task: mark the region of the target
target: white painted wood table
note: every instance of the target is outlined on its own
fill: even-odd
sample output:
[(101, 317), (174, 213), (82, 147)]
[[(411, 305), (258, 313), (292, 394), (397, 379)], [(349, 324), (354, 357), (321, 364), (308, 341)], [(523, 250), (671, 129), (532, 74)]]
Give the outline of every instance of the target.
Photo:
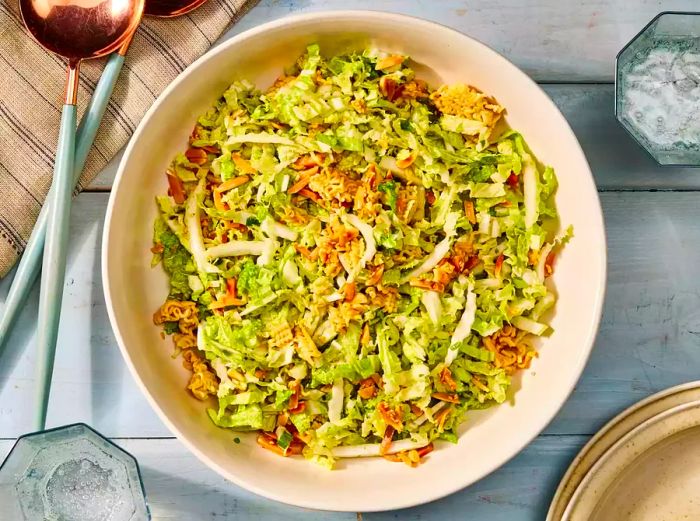
[[(358, 515), (367, 519), (520, 521), (543, 519), (556, 484), (578, 449), (608, 419), (628, 405), (666, 387), (699, 378), (700, 370), (700, 229), (700, 169), (660, 168), (619, 128), (613, 117), (614, 54), (660, 10), (697, 10), (697, 0), (355, 0), (262, 0), (227, 36), (289, 13), (324, 9), (363, 8), (402, 12), (438, 21), (477, 38), (504, 54), (540, 82), (566, 116), (583, 146), (594, 172), (604, 208), (609, 245), (609, 273), (607, 301), (594, 353), (572, 397), (544, 433), (512, 461), (482, 481), (440, 501), (404, 511)], [(75, 202), (62, 321), (48, 422), (50, 427), (84, 420), (139, 458), (154, 519), (194, 520), (235, 519), (354, 519), (356, 515), (313, 512), (286, 506), (254, 496), (223, 480), (192, 457), (161, 423), (140, 394), (121, 359), (107, 319), (102, 291), (99, 248), (105, 209), (116, 165), (115, 160)], [(37, 296), (35, 292), (21, 318), (22, 324), (0, 357), (0, 457), (10, 450), (15, 437), (31, 429), (34, 354), (33, 349)], [(0, 282), (0, 301), (4, 298), (12, 276)]]

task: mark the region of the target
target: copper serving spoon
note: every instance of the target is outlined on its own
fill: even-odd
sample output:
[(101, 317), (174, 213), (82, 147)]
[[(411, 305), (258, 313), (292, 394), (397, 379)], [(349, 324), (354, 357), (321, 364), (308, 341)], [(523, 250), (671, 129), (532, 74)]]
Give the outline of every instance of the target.
[[(122, 35), (110, 45), (98, 50), (92, 57), (112, 52), (76, 133), (73, 174), (73, 185), (77, 183), (124, 62), (124, 57), (133, 37), (138, 17), (130, 18), (124, 11), (121, 23), (116, 19), (112, 27)], [(5, 303), (3, 315), (0, 319), (0, 348), (3, 346), (39, 274), (49, 220), (49, 202), (55, 197), (53, 186), (42, 209), (18, 266)], [(63, 42), (63, 35), (69, 42), (78, 22), (87, 18), (65, 20), (69, 34), (52, 17), (51, 24), (46, 23), (37, 13), (46, 13), (51, 10), (50, 4), (37, 0), (26, 4), (37, 6), (28, 11), (22, 6), (22, 13), (28, 13), (25, 19), (33, 24), (30, 30), (43, 45), (45, 35), (51, 35), (52, 42)], [(146, 15), (161, 17), (174, 17), (189, 13), (207, 0), (147, 0), (143, 10)], [(75, 98), (75, 82), (77, 75), (77, 67), (68, 80), (72, 90), (70, 97), (72, 102)], [(131, 5), (127, 0), (92, 4), (110, 6), (114, 5), (118, 14), (120, 5)], [(42, 370), (41, 377), (42, 382), (51, 376), (51, 367)], [(49, 50), (64, 51), (53, 45), (45, 45)], [(65, 6), (68, 2), (55, 0), (55, 6)], [(138, 7), (134, 5), (131, 12), (136, 16)], [(76, 2), (83, 13), (87, 15), (80, 2)], [(59, 16), (67, 17), (64, 10)], [(44, 411), (41, 421), (46, 420)], [(58, 53), (70, 58), (68, 54)], [(121, 31), (124, 26), (128, 28)]]
[(42, 277), (38, 318), (37, 389), (38, 401), (36, 408), (35, 425), (40, 429), (44, 429), (55, 352), (65, 274), (66, 254), (75, 162), (76, 108), (80, 60), (104, 56), (120, 48), (138, 26), (143, 10), (143, 0), (20, 0), (21, 15), (28, 30), (37, 41), (48, 50), (67, 59), (67, 79), (51, 190), (53, 195), (49, 203)]

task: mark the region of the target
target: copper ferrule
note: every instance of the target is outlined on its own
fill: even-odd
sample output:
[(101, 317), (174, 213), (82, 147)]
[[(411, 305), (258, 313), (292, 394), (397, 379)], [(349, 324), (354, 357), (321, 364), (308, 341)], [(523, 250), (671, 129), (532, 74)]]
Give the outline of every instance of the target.
[(135, 34), (135, 30), (128, 35), (117, 51), (117, 53), (121, 56), (125, 56), (127, 52)]
[(67, 105), (77, 105), (77, 100), (79, 81), (79, 61), (74, 62), (70, 62), (67, 71), (64, 103)]

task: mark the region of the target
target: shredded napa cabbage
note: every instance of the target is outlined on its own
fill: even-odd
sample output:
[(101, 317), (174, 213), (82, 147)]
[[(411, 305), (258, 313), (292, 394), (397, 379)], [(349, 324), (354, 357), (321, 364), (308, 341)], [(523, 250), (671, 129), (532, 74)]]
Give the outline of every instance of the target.
[(156, 317), (182, 351), (193, 376), (187, 387), (198, 397), (217, 401), (207, 414), (219, 428), (258, 432), (260, 445), (283, 455), (300, 454), (330, 468), (336, 458), (387, 455), (409, 462), (425, 453), (437, 439), (455, 442), (466, 412), (505, 402), (513, 373), (528, 366), (536, 351), (531, 339), (551, 333), (547, 316), (557, 300), (551, 282), (556, 256), (572, 235), (571, 229), (557, 236), (556, 177), (551, 167), (542, 168), (518, 131), (506, 129), (498, 101), (463, 83), (432, 88), (415, 76), (408, 59), (375, 50), (325, 57), (315, 44), (265, 92), (246, 81), (234, 81), (212, 108), (198, 118), (186, 153), (178, 155), (168, 169), (170, 192), (156, 198), (159, 214), (154, 227), (154, 264), (161, 262), (170, 282), (168, 300)]

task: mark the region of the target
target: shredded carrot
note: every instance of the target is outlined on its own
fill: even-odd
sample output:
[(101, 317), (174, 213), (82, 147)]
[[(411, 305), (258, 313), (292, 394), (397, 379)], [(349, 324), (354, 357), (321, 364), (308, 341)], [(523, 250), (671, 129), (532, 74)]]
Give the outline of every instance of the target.
[(262, 433), (258, 435), (257, 440), (258, 445), (279, 455), (284, 456), (285, 454), (283, 449), (277, 445), (275, 436), (268, 433)]
[(371, 336), (370, 332), (369, 325), (368, 323), (365, 323), (363, 329), (360, 339), (360, 344), (363, 346), (367, 346), (371, 340)]
[(502, 268), (504, 260), (504, 256), (502, 252), (496, 260), (494, 268), (494, 273), (497, 278), (500, 275)]
[(257, 436), (257, 443), (262, 447), (284, 457), (301, 454), (303, 449), (304, 444), (301, 441), (294, 439), (286, 450), (281, 448), (277, 443), (277, 439), (275, 435), (267, 432), (263, 432)]
[(316, 260), (317, 254), (316, 256), (316, 251), (312, 252), (306, 247), (305, 246), (294, 243), (294, 249), (303, 256), (308, 259), (313, 261)]
[(309, 199), (317, 203), (322, 200), (319, 194), (307, 188), (302, 188), (298, 193), (299, 195)]
[(235, 278), (231, 278), (226, 280), (227, 292), (227, 296), (230, 296), (234, 298), (237, 298), (237, 281)]
[(247, 301), (244, 299), (238, 298), (237, 293), (237, 287), (236, 289), (237, 282), (235, 278), (231, 278), (226, 281), (227, 290), (226, 295), (211, 304), (209, 309), (221, 309), (226, 307), (244, 305)]
[(222, 211), (227, 211), (228, 209), (227, 205), (226, 204), (222, 199), (221, 192), (217, 190), (215, 190), (214, 192), (213, 190), (213, 195), (214, 205), (217, 210)]
[(184, 185), (181, 179), (176, 175), (169, 171), (166, 174), (169, 186), (170, 193), (177, 204), (183, 204), (186, 199), (184, 191)]
[(297, 181), (288, 189), (288, 193), (293, 195), (299, 192), (308, 186), (312, 176), (318, 173), (320, 167), (316, 166), (302, 172), (299, 177)]
[(343, 289), (344, 291), (345, 301), (349, 302), (351, 301), (355, 298), (356, 292), (356, 286), (354, 282), (349, 282), (351, 283), (346, 283)]
[(447, 418), (451, 411), (451, 407), (447, 407), (438, 412), (435, 418), (438, 428), (438, 432), (443, 432), (445, 423)]
[(292, 168), (299, 170), (305, 170), (317, 166), (321, 165), (325, 156), (319, 153), (320, 154), (300, 156), (292, 165)]
[(243, 299), (233, 298), (226, 296), (210, 304), (209, 309), (214, 310), (219, 310), (227, 307), (236, 306), (241, 306), (246, 304), (246, 300)]
[(474, 204), (471, 200), (465, 200), (464, 205), (465, 213), (469, 222), (473, 225), (477, 223)]
[(457, 385), (452, 377), (452, 373), (448, 367), (443, 367), (439, 374), (439, 378), (441, 383), (442, 383), (452, 391), (456, 390)]
[(256, 173), (256, 171), (249, 161), (244, 158), (238, 153), (233, 153), (231, 157), (233, 161), (236, 166), (242, 173), (247, 174), (252, 174)]
[(551, 252), (550, 252), (545, 261), (545, 276), (548, 277), (552, 275), (554, 271), (554, 263), (556, 256), (555, 252), (553, 251)]
[(459, 404), (459, 398), (456, 394), (440, 393), (434, 393), (433, 392), (432, 397), (438, 400), (446, 402), (451, 403)]
[(228, 191), (232, 189), (236, 188), (250, 181), (250, 178), (247, 176), (239, 176), (228, 180), (222, 183), (215, 188), (215, 191), (222, 192)]

